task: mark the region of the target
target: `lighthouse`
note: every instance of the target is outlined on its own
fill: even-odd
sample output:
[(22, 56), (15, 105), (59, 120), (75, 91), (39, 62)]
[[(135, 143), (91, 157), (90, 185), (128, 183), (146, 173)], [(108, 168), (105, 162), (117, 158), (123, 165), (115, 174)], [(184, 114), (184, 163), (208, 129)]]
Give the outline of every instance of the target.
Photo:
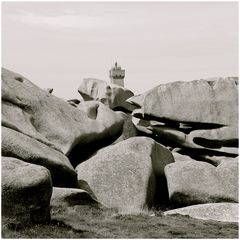
[(115, 64), (116, 65), (109, 70), (109, 75), (111, 82), (112, 83), (118, 85), (122, 87), (124, 87), (124, 80), (125, 74), (125, 70), (121, 69), (121, 66), (118, 65), (116, 61)]

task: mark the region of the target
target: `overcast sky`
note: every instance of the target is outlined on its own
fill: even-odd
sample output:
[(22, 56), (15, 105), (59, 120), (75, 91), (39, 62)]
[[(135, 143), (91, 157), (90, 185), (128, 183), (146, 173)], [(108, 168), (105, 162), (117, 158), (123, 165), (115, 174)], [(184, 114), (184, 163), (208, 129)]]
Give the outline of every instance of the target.
[(108, 71), (116, 60), (126, 71), (125, 86), (130, 89), (136, 94), (144, 92), (157, 85), (172, 81), (184, 81), (219, 76), (238, 76), (238, 2), (187, 2), (183, 3), (179, 2), (105, 2), (101, 3), (81, 2), (31, 2), (4, 2), (2, 6), (2, 66), (23, 75), (42, 88), (53, 87), (55, 95), (68, 99), (78, 97), (77, 89), (83, 78), (93, 77), (109, 81)]

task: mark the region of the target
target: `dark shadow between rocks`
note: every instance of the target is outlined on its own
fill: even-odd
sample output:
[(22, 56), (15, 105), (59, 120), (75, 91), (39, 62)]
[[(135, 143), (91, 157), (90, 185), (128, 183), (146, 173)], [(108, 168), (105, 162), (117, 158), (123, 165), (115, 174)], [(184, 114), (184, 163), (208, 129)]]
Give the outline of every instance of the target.
[(199, 137), (195, 137), (193, 140), (193, 142), (201, 146), (208, 148), (213, 148), (230, 147), (234, 147), (238, 148), (239, 142), (239, 140), (238, 139), (222, 140), (216, 140), (218, 139), (211, 140)]
[(112, 144), (121, 134), (121, 132), (115, 136), (111, 138), (107, 138), (99, 140), (96, 140), (96, 141), (84, 146), (79, 144), (74, 147), (68, 155), (69, 160), (74, 168), (79, 164), (85, 161), (96, 154), (97, 151), (102, 148)]
[(128, 109), (121, 106), (116, 106), (118, 107), (114, 107), (113, 110), (116, 111), (120, 111), (125, 113), (129, 113), (133, 112), (129, 110)]
[[(166, 157), (171, 157), (166, 154), (165, 156), (165, 153), (161, 154), (160, 151), (162, 151), (161, 147), (154, 145), (151, 155), (153, 170), (154, 177), (155, 183), (155, 188), (154, 199), (153, 204), (154, 208), (160, 209), (165, 208), (169, 205), (169, 195), (167, 181), (164, 171), (164, 166), (160, 161), (159, 156), (162, 155), (161, 158)], [(169, 158), (169, 163), (171, 162)]]
[(163, 209), (170, 205), (169, 196), (169, 195), (167, 183), (167, 180), (165, 176), (159, 176), (157, 177), (156, 178), (156, 189), (154, 199), (154, 207), (158, 209)]
[(147, 208), (149, 209), (153, 207), (154, 207), (154, 202), (156, 187), (156, 179), (154, 173), (152, 172), (149, 178), (148, 183), (147, 190), (146, 190), (147, 192), (145, 201), (146, 205)]
[(198, 149), (184, 148), (177, 151), (177, 152), (183, 155), (187, 155), (195, 159), (197, 159), (199, 155), (217, 156), (227, 157), (234, 158), (238, 156), (238, 154), (232, 153), (222, 152), (214, 150), (208, 149)]
[(226, 126), (222, 124), (213, 123), (209, 123), (181, 121), (170, 119), (162, 117), (158, 117), (153, 115), (148, 114), (144, 114), (144, 116), (140, 113), (134, 113), (134, 117), (145, 120), (150, 121), (150, 120), (159, 122), (160, 124), (165, 126), (167, 127), (176, 128), (176, 130), (180, 131), (186, 134), (188, 134), (192, 131), (197, 130), (201, 130), (216, 129)]

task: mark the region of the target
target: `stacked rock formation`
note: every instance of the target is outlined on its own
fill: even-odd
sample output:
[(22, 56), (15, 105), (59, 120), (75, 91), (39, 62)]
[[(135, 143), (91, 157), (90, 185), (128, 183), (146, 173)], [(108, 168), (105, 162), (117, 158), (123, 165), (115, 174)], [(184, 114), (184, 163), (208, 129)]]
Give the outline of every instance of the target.
[(149, 91), (141, 97), (137, 97), (135, 102), (133, 96), (128, 102), (142, 106), (133, 112), (135, 126), (141, 131), (153, 136), (161, 142), (175, 151), (183, 155), (187, 155), (193, 159), (206, 161), (218, 165), (224, 157), (235, 158), (238, 154), (238, 78), (217, 78), (219, 79), (197, 80), (190, 82), (178, 82), (163, 84)]
[[(3, 205), (8, 204), (16, 205), (17, 199), (12, 198), (9, 192), (13, 183), (11, 179), (18, 178), (19, 172), (15, 169), (19, 166), (23, 180), (25, 185), (21, 186), (21, 183), (12, 186), (13, 190), (19, 186), (18, 192), (26, 186), (31, 193), (37, 196), (35, 192), (39, 189), (41, 195), (42, 188), (37, 188), (38, 178), (40, 183), (46, 180), (41, 180), (44, 171), (50, 173), (50, 181), (53, 186), (62, 187), (77, 187), (77, 174), (71, 162), (75, 162), (74, 158), (70, 159), (71, 152), (76, 148), (82, 149), (91, 148), (97, 142), (113, 142), (122, 133), (123, 118), (105, 106), (99, 106), (94, 116), (87, 113), (91, 111), (92, 106), (87, 106), (82, 110), (72, 106), (63, 100), (38, 87), (22, 76), (6, 69), (2, 69), (2, 156), (6, 157), (3, 171), (7, 170), (11, 178), (5, 177), (2, 180), (3, 192)], [(28, 171), (35, 171), (35, 183), (32, 179), (28, 179)], [(31, 205), (25, 200), (26, 207), (31, 213)], [(28, 167), (21, 167), (23, 161), (28, 163)], [(38, 170), (37, 165), (41, 165), (42, 168)], [(25, 203), (19, 197), (19, 201), (23, 204)], [(103, 116), (107, 116), (106, 120)], [(48, 193), (51, 191), (46, 189)], [(49, 183), (48, 188), (51, 188)]]
[[(200, 219), (216, 219), (212, 210), (208, 212), (208, 217), (201, 216), (201, 209), (218, 209), (223, 216), (227, 212), (232, 213), (237, 208), (238, 196), (238, 87), (238, 78), (218, 78), (203, 80), (197, 80), (190, 82), (177, 82), (160, 85), (141, 95), (131, 97), (127, 101), (137, 107), (133, 112), (133, 122), (138, 130), (143, 134), (151, 137), (171, 150), (175, 162), (170, 164), (165, 167), (165, 175), (167, 179), (169, 198), (170, 202), (176, 206), (185, 206), (203, 203), (202, 207), (194, 206), (191, 208), (173, 210), (171, 213), (187, 214)], [(228, 217), (236, 222), (236, 215), (233, 217), (226, 216), (224, 221), (228, 221)], [(213, 204), (218, 202), (223, 204), (219, 207)], [(212, 203), (211, 207), (205, 206), (209, 203)], [(231, 202), (231, 204), (226, 204), (221, 202)]]
[[(170, 206), (174, 208), (193, 205), (186, 209), (176, 209), (168, 214), (178, 212), (202, 219), (206, 218), (206, 210), (212, 215), (214, 209), (229, 213), (225, 221), (236, 221), (236, 216), (231, 215), (238, 201), (238, 78), (232, 78), (201, 80), (189, 82), (178, 82), (160, 85), (144, 94), (134, 96), (130, 90), (96, 79), (84, 79), (78, 90), (80, 94), (80, 100), (74, 99), (66, 101), (53, 95), (52, 91), (41, 89), (22, 76), (2, 68), (2, 212), (4, 221), (22, 223), (26, 221), (44, 222), (50, 218), (67, 222), (71, 217), (67, 215), (67, 211), (62, 214), (53, 211), (61, 205), (63, 207), (83, 206), (116, 208), (122, 210), (140, 210), (144, 208)], [(208, 218), (216, 220), (215, 215)], [(54, 210), (50, 213), (50, 206)], [(194, 204), (200, 204), (199, 208)]]

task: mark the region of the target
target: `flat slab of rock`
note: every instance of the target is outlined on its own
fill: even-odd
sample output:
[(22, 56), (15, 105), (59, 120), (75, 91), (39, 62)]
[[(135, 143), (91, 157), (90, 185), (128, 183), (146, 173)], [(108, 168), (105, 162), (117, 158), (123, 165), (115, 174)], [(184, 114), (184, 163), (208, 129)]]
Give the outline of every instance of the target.
[(50, 214), (50, 210), (49, 205), (52, 192), (52, 185), (50, 172), (44, 167), (33, 164), (27, 163), (15, 158), (2, 157), (2, 214), (4, 223), (24, 224), (24, 222), (44, 222), (49, 220)]
[(110, 138), (117, 132), (109, 132), (104, 123), (90, 118), (82, 111), (72, 106), (67, 102), (49, 93), (38, 87), (22, 76), (6, 69), (2, 69), (2, 125), (9, 128), (13, 129), (38, 140), (68, 155), (75, 146), (79, 144), (86, 146), (96, 141), (106, 138)]
[(198, 204), (203, 203), (226, 202), (238, 202), (238, 160), (234, 160), (227, 162), (226, 160), (216, 167), (208, 163), (195, 161), (185, 161), (177, 162), (170, 164), (165, 167), (165, 172), (167, 180), (169, 195), (169, 199), (175, 204), (183, 206)]
[[(168, 164), (174, 161), (173, 157), (170, 151), (150, 138), (144, 137), (134, 137), (126, 140), (100, 150), (92, 157), (86, 161), (78, 165), (76, 169), (78, 174), (78, 180), (80, 189), (82, 182), (86, 182), (100, 203), (101, 203), (105, 206), (121, 209), (140, 209), (146, 206), (150, 206), (154, 201), (156, 190), (156, 180), (158, 176), (164, 178), (164, 167)], [(161, 188), (165, 183), (163, 180)]]
[(231, 125), (238, 122), (238, 78), (233, 78), (229, 77), (227, 78), (221, 78), (202, 80), (197, 80), (189, 82), (177, 82), (162, 84), (154, 88), (146, 94), (144, 94), (144, 100), (142, 108), (144, 114), (153, 116), (162, 119), (166, 119), (181, 122), (216, 123), (214, 124)]
[(164, 212), (164, 215), (170, 215), (174, 214), (187, 215), (193, 218), (205, 220), (210, 220), (226, 222), (238, 222), (238, 207), (239, 207), (238, 203), (211, 203), (209, 204), (200, 204), (177, 209), (171, 210)]
[(96, 100), (101, 102), (106, 105), (112, 109), (125, 109), (129, 111), (131, 111), (136, 107), (133, 107), (130, 103), (126, 102), (126, 100), (134, 95), (131, 91), (127, 89), (117, 85), (101, 80), (93, 78), (85, 78), (82, 82), (78, 89), (78, 91), (85, 101), (92, 100)]
[(33, 138), (12, 129), (4, 127), (2, 127), (2, 155), (4, 156), (17, 158), (27, 162), (43, 166), (47, 168), (51, 172), (52, 181), (54, 186), (76, 186), (77, 180), (77, 175), (68, 158), (64, 154)]

